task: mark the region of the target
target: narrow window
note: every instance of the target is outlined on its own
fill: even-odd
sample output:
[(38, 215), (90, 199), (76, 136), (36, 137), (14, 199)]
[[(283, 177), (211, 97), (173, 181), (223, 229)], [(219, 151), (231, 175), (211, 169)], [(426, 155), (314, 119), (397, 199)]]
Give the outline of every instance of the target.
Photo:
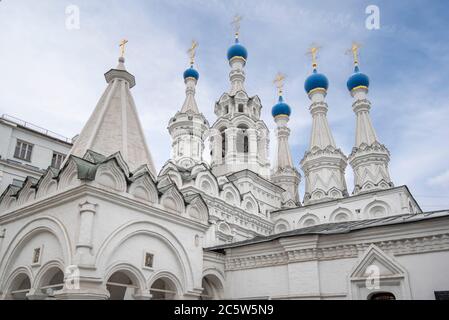
[(222, 158), (225, 158), (226, 152), (226, 135), (224, 130), (221, 134), (222, 138)]
[(51, 167), (58, 169), (59, 169), (65, 157), (65, 155), (55, 152), (53, 152), (52, 160), (51, 165)]
[(145, 267), (152, 268), (153, 266), (154, 255), (150, 253), (146, 252), (145, 254), (145, 258), (144, 265)]
[(17, 140), (16, 146), (15, 148), (14, 157), (16, 158), (30, 162), (32, 153), (33, 145), (29, 143), (23, 141)]
[(243, 104), (239, 104), (238, 107), (238, 112), (243, 113), (244, 112), (244, 108)]

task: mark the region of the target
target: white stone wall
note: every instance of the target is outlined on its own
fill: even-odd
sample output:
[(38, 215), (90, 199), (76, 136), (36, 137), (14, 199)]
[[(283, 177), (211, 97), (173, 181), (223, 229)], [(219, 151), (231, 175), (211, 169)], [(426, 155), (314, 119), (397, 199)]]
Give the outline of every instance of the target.
[[(207, 225), (189, 220), (177, 215), (132, 199), (127, 199), (117, 195), (83, 185), (53, 197), (40, 200), (38, 209), (33, 207), (33, 202), (17, 207), (13, 216), (0, 215), (0, 230), (6, 229), (0, 249), (0, 291), (6, 294), (11, 274), (20, 268), (29, 272), (33, 287), (39, 287), (39, 281), (35, 282), (45, 271), (47, 264), (57, 264), (61, 269), (74, 264), (80, 268), (82, 290), (84, 278), (97, 283), (91, 290), (96, 293), (104, 291), (106, 282), (113, 271), (127, 270), (135, 276), (139, 292), (147, 292), (152, 282), (162, 275), (169, 275), (176, 280), (179, 297), (196, 298), (200, 293), (203, 265), (203, 249), (202, 241)], [(88, 222), (83, 221), (81, 208), (87, 204), (88, 208), (94, 208), (93, 219)], [(154, 268), (144, 268), (144, 252), (154, 253)], [(39, 265), (32, 265), (33, 249), (42, 247), (42, 256)]]
[[(223, 262), (226, 277), (225, 290), (227, 298), (241, 299), (367, 299), (372, 293), (386, 291), (391, 292), (399, 299), (435, 299), (434, 291), (447, 291), (449, 287), (449, 219), (444, 220), (432, 219), (415, 223), (378, 227), (345, 234), (322, 236), (311, 235), (283, 238), (267, 242), (224, 249)], [(366, 282), (370, 275), (375, 276), (369, 271), (374, 266), (378, 271), (378, 283)]]
[(401, 214), (416, 213), (421, 212), (418, 205), (405, 186), (391, 189), (370, 193), (350, 197), (301, 207), (273, 212), (270, 216), (275, 224), (275, 233), (283, 232), (322, 223), (328, 223), (346, 221), (354, 221), (392, 216)]

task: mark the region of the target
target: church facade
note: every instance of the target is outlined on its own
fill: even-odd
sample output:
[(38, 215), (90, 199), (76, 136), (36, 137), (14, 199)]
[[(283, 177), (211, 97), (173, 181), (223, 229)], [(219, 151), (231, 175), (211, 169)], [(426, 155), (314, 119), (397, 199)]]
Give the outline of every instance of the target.
[[(191, 65), (184, 73), (186, 97), (182, 107), (169, 121), (168, 130), (172, 140), (172, 156), (157, 173), (151, 154), (151, 146), (147, 145), (131, 92), (136, 83), (134, 76), (126, 70), (124, 56), (120, 56), (118, 65), (105, 74), (107, 86), (92, 114), (58, 169), (51, 167), (38, 177), (28, 177), (21, 186), (10, 185), (0, 197), (0, 298), (5, 299), (345, 299), (434, 299), (449, 291), (449, 211), (423, 212), (406, 186), (394, 186), (389, 173), (390, 152), (379, 140), (370, 119), (369, 78), (359, 70), (356, 46), (354, 56), (355, 69), (347, 84), (352, 97), (356, 129), (355, 145), (350, 155), (346, 155), (338, 148), (328, 123), (326, 95), (329, 83), (325, 75), (318, 72), (315, 47), (311, 51), (313, 58), (312, 74), (305, 81), (305, 91), (309, 98), (312, 123), (309, 147), (300, 161), (303, 176), (292, 160), (289, 144), (291, 110), (282, 93), (282, 75), (278, 75), (279, 101), (272, 109), (275, 126), (276, 146), (275, 159), (269, 160), (269, 128), (261, 116), (262, 103), (258, 96), (249, 96), (245, 88), (245, 67), (248, 57), (247, 49), (241, 44), (237, 32), (235, 42), (228, 51), (230, 89), (219, 98), (214, 107), (217, 118), (211, 124), (201, 113), (194, 97), (199, 74), (194, 68), (193, 47)], [(354, 172), (354, 186), (346, 186), (345, 173), (348, 163)], [(207, 162), (203, 159), (206, 139), (210, 144), (211, 160)], [(301, 198), (298, 187), (302, 178), (305, 182), (305, 191)]]

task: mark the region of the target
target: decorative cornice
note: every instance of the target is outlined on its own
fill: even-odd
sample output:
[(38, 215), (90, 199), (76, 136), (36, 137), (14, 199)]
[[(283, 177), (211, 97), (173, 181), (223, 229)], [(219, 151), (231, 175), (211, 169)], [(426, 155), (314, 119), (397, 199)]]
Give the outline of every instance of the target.
[(341, 259), (356, 258), (365, 252), (370, 245), (374, 244), (382, 250), (392, 254), (396, 256), (449, 250), (449, 233), (444, 233), (440, 234), (418, 237), (404, 238), (395, 240), (379, 241), (337, 245), (325, 247), (317, 247), (318, 241), (315, 247), (301, 248), (302, 249), (280, 251), (256, 255), (251, 255), (235, 257), (231, 254), (226, 257), (225, 264), (225, 270), (227, 271), (276, 266), (277, 265), (285, 265), (290, 263), (310, 261), (320, 261)]

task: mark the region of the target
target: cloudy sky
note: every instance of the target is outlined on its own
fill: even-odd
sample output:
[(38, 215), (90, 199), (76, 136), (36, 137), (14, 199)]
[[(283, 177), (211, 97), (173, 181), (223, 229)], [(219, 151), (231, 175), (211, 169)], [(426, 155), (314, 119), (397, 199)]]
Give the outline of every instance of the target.
[[(355, 0), (334, 1), (188, 0), (125, 1), (1, 0), (0, 5), (0, 112), (18, 117), (69, 137), (79, 133), (106, 86), (103, 74), (116, 64), (119, 40), (126, 37), (129, 41), (126, 57), (128, 70), (136, 76), (137, 86), (132, 89), (151, 152), (158, 170), (170, 155), (170, 138), (166, 129), (169, 118), (181, 107), (184, 97), (183, 71), (188, 65), (187, 49), (194, 38), (200, 43), (196, 66), (201, 75), (197, 90), (197, 99), (200, 109), (212, 123), (215, 119), (213, 112), (214, 103), (229, 87), (226, 51), (233, 41), (233, 32), (230, 22), (236, 13), (242, 15), (241, 41), (249, 50), (246, 87), (249, 95), (259, 95), (264, 106), (263, 117), (269, 127), (274, 128), (270, 112), (276, 96), (272, 80), (278, 70), (288, 75), (284, 96), (293, 109), (290, 125), (292, 129), (291, 144), (295, 163), (299, 163), (308, 144), (312, 121), (308, 109), (309, 101), (303, 90), (303, 83), (310, 71), (310, 58), (304, 54), (312, 43), (320, 44), (319, 68), (330, 80), (328, 117), (337, 144), (348, 155), (354, 143), (355, 119), (351, 106), (352, 100), (346, 89), (345, 83), (352, 70), (352, 60), (345, 52), (354, 40), (362, 44), (361, 69), (371, 77), (370, 98), (373, 104), (372, 118), (380, 140), (388, 147), (392, 155), (390, 170), (395, 185), (407, 184), (425, 211), (449, 207), (449, 93), (447, 82), (449, 71), (449, 46), (446, 15), (449, 5), (446, 0), (371, 1)], [(376, 4), (380, 10), (380, 30), (370, 30), (365, 27), (366, 7)], [(78, 6), (80, 15), (79, 29), (67, 28), (67, 7), (71, 5)], [(349, 167), (347, 174), (348, 186), (352, 186), (352, 173)]]

